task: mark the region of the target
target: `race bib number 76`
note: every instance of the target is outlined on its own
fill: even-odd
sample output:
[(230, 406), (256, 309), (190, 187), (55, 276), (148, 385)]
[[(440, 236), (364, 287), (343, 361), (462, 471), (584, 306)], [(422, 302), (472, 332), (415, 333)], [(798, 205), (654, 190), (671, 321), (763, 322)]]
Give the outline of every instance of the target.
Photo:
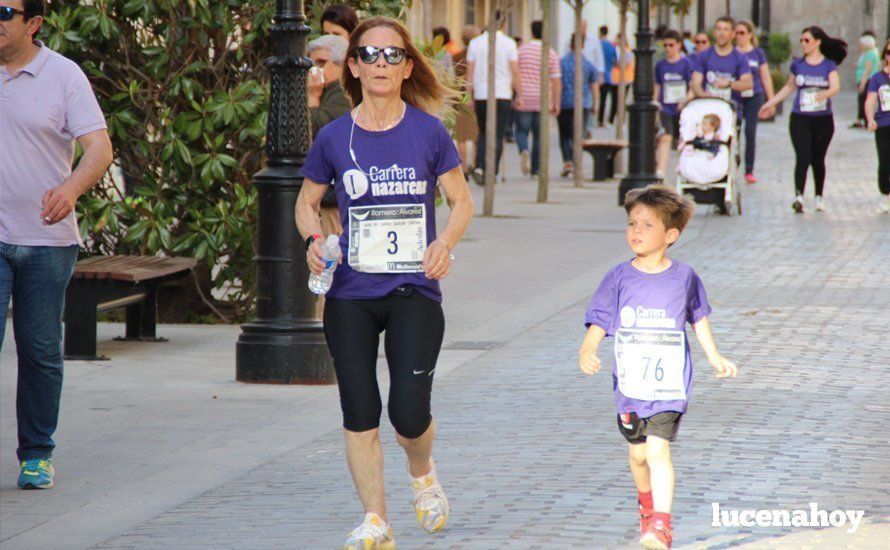
[(615, 352), (619, 390), (625, 397), (646, 401), (685, 400), (686, 396), (684, 373), (686, 362), (686, 353), (685, 332), (672, 330), (644, 330), (623, 328), (616, 331)]

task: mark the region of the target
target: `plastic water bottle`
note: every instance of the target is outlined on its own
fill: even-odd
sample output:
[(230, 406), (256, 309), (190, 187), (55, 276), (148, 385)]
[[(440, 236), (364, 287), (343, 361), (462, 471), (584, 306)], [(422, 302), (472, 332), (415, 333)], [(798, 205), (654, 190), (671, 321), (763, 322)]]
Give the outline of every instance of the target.
[(327, 293), (331, 286), (333, 278), (333, 273), (337, 266), (341, 257), (341, 250), (339, 244), (339, 235), (332, 234), (327, 237), (323, 246), (323, 258), (325, 262), (325, 269), (320, 275), (310, 274), (308, 282), (308, 287), (314, 294), (321, 295)]

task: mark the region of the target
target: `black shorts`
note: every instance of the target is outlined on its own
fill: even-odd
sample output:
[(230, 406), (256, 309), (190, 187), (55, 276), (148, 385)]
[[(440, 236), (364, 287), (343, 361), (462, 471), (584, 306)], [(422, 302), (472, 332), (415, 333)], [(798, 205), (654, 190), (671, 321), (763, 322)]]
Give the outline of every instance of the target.
[(334, 363), (339, 389), (344, 428), (355, 433), (378, 428), (382, 407), (376, 372), (380, 332), (385, 331), (385, 350), (390, 376), (388, 411), (391, 422), (399, 435), (412, 439), (424, 434), (432, 420), (430, 403), (433, 377), (444, 334), (444, 315), (440, 304), (410, 287), (400, 287), (385, 298), (366, 300), (326, 299), (324, 315), (324, 332)]
[(673, 442), (676, 438), (683, 413), (676, 412), (662, 412), (647, 418), (639, 418), (636, 413), (621, 413), (617, 415), (618, 428), (621, 433), (630, 444), (638, 444), (645, 443), (647, 436), (652, 435)]
[(675, 139), (679, 139), (679, 115), (674, 115), (662, 112), (659, 112), (659, 119), (662, 135), (670, 135)]

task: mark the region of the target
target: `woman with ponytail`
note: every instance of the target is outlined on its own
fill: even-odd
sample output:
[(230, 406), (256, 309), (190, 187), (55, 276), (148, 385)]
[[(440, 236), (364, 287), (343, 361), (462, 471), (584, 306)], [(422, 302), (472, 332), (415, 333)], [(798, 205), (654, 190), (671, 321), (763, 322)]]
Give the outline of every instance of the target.
[(812, 167), (815, 186), (815, 211), (825, 211), (823, 196), (825, 176), (825, 157), (834, 132), (834, 123), (830, 98), (840, 92), (840, 79), (837, 67), (847, 56), (847, 44), (842, 40), (830, 37), (820, 27), (812, 26), (803, 30), (800, 39), (803, 57), (793, 60), (790, 69), (794, 78), (789, 78), (785, 86), (760, 108), (760, 117), (765, 118), (773, 115), (775, 106), (797, 90), (790, 119), (790, 133), (796, 156), (795, 175), (795, 197), (791, 208), (797, 213), (803, 213), (803, 198), (808, 168)]

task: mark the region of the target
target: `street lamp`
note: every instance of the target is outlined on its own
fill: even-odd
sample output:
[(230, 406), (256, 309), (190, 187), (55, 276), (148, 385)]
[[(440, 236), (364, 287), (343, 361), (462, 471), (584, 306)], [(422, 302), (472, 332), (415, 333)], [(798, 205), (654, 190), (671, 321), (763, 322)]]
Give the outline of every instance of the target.
[(277, 0), (274, 22), (270, 29), (272, 54), (266, 61), (271, 81), (270, 101), (267, 125), (266, 166), (254, 175), (253, 182), (258, 191), (257, 240), (257, 314), (255, 320), (244, 324), (236, 346), (236, 380), (244, 382), (295, 384), (327, 384), (335, 381), (332, 363), (323, 335), (321, 323), (315, 319), (316, 298), (307, 288), (309, 271), (305, 261), (305, 251), (294, 221), (294, 206), (303, 181), (301, 171), (310, 143), (306, 80), (311, 61), (304, 54), (310, 29), (305, 23), (302, 0)]
[(655, 172), (655, 147), (657, 106), (653, 102), (654, 89), (653, 72), (653, 50), (651, 46), (652, 33), (649, 27), (649, 0), (638, 0), (638, 11), (637, 47), (634, 51), (636, 59), (633, 88), (634, 102), (627, 107), (629, 123), (628, 162), (628, 172), (619, 185), (618, 204), (622, 207), (627, 192), (636, 188), (641, 188), (654, 183), (661, 183), (661, 179)]

